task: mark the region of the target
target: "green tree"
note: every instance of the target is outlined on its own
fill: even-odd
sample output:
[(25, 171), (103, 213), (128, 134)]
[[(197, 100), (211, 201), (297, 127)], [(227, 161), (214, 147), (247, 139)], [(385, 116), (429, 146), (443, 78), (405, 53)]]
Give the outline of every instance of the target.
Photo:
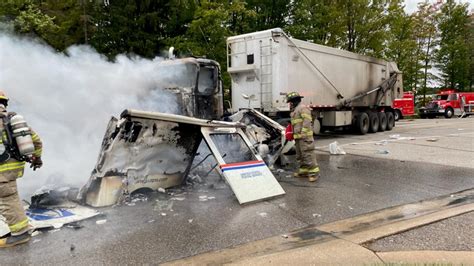
[(19, 33), (26, 35), (37, 36), (49, 43), (49, 37), (57, 33), (59, 26), (55, 24), (54, 17), (45, 14), (33, 0), (26, 0), (24, 1), (5, 1), (0, 4), (0, 15), (4, 23), (10, 23), (14, 25), (14, 30)]
[(411, 72), (414, 76), (412, 80), (411, 88), (417, 91), (418, 94), (422, 94), (424, 100), (426, 96), (428, 80), (434, 80), (437, 78), (430, 72), (433, 66), (435, 50), (437, 46), (439, 37), (436, 28), (436, 18), (438, 11), (437, 5), (433, 5), (426, 1), (418, 4), (418, 9), (416, 13), (412, 15), (414, 26), (413, 38), (416, 42), (416, 47), (412, 53), (411, 62)]
[(471, 52), (468, 48), (473, 47), (468, 43), (469, 35), (469, 27), (468, 4), (458, 4), (453, 0), (449, 0), (442, 6), (438, 25), (441, 37), (439, 47), (436, 58), (438, 63), (438, 67), (442, 72), (441, 76), (444, 82), (445, 86), (462, 90), (467, 90), (470, 85), (471, 77), (469, 77), (470, 71), (470, 65), (472, 61), (470, 57)]
[(470, 81), (470, 91), (474, 91), (474, 13), (473, 11), (470, 15), (470, 21), (468, 26), (469, 32), (468, 30), (469, 33), (467, 37), (467, 43), (471, 46), (469, 47), (470, 53), (470, 69), (469, 73)]
[(93, 2), (82, 0), (20, 0), (18, 1), (5, 1), (0, 4), (0, 15), (4, 23), (11, 23), (17, 33), (27, 35), (38, 37), (43, 40), (57, 50), (63, 50), (74, 44), (87, 43), (87, 38), (84, 37), (84, 31), (88, 28), (93, 29), (91, 19), (85, 12), (92, 6)]
[(96, 31), (92, 37), (91, 44), (100, 52), (112, 57), (120, 53), (135, 54), (146, 57), (153, 57), (157, 55), (166, 48), (166, 43), (168, 39), (185, 34), (189, 25), (192, 20), (196, 6), (195, 1), (191, 0), (173, 0), (169, 1), (161, 0), (117, 0), (115, 1), (105, 2), (95, 6), (94, 14), (97, 27)]
[(399, 0), (394, 0), (389, 4), (387, 12), (388, 20), (388, 24), (387, 39), (385, 51), (385, 57), (388, 59), (396, 62), (399, 68), (403, 73), (404, 90), (407, 91), (414, 89), (416, 86), (417, 81), (416, 79), (417, 73), (421, 67), (418, 61), (416, 54), (417, 43), (414, 36), (415, 28), (414, 30), (415, 23), (412, 17), (405, 13), (403, 1)]
[(384, 42), (386, 38), (387, 18), (385, 15), (387, 1), (381, 0), (340, 0), (340, 9), (344, 12), (343, 19), (346, 26), (344, 44), (343, 48), (357, 53), (379, 57), (383, 54), (384, 46)]
[(330, 4), (335, 1), (329, 0), (303, 0), (299, 1), (296, 1), (292, 8), (291, 25), (287, 26), (287, 31), (293, 36), (298, 39), (307, 40), (320, 44), (335, 47), (339, 47), (343, 45), (342, 38), (345, 34), (345, 24), (342, 18), (343, 14), (337, 5)]
[[(283, 28), (287, 25), (288, 19), (290, 15), (291, 6), (292, 2), (297, 2), (299, 1), (281, 0), (245, 0), (247, 10), (253, 11), (256, 16), (254, 20), (252, 20), (252, 25), (251, 31), (257, 31), (269, 29), (278, 27)], [(229, 1), (231, 4), (235, 1)]]

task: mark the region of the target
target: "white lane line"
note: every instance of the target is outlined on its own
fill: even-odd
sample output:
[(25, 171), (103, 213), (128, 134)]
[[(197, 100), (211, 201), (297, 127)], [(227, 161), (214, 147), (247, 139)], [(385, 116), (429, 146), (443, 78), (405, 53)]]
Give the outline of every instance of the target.
[[(372, 144), (379, 143), (383, 141), (392, 142), (404, 141), (408, 140), (412, 141), (414, 140), (429, 139), (445, 137), (453, 137), (461, 135), (465, 135), (474, 134), (474, 132), (465, 132), (463, 133), (455, 133), (447, 135), (436, 135), (432, 136), (414, 137), (411, 136), (407, 137), (401, 137), (394, 139), (384, 139), (371, 141), (363, 142), (352, 142), (343, 144), (339, 144), (339, 146), (357, 145)], [(328, 144), (324, 146), (316, 146), (315, 148), (317, 149), (328, 148)]]

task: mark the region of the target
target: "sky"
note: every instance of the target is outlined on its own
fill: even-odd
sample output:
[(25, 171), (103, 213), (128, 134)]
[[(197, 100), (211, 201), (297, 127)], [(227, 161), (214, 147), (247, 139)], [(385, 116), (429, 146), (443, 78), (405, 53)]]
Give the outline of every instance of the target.
[[(417, 4), (420, 2), (424, 2), (420, 0), (405, 0), (405, 5), (406, 3), (405, 10), (408, 13), (413, 13), (417, 8)], [(456, 2), (467, 3), (469, 3), (469, 9), (472, 10), (474, 9), (474, 0), (461, 0)], [(436, 0), (429, 0), (430, 3), (434, 3), (438, 1)]]

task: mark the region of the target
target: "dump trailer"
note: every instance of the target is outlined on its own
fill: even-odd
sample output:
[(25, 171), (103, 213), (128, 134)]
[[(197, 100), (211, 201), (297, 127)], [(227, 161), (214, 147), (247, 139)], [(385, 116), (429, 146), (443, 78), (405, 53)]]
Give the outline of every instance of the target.
[(353, 128), (362, 134), (392, 129), (395, 124), (394, 111), (391, 107), (394, 99), (401, 97), (403, 93), (402, 76), (395, 63), (353, 53), (339, 49), (324, 46), (291, 38), (280, 28), (235, 36), (227, 38), (227, 67), (232, 81), (232, 109), (235, 111), (248, 108), (256, 109), (278, 121), (287, 121), (289, 116), (289, 107), (285, 100), (286, 94), (291, 91), (298, 91), (303, 97), (303, 103), (312, 109), (314, 121), (313, 130), (316, 134), (323, 130), (346, 129)]

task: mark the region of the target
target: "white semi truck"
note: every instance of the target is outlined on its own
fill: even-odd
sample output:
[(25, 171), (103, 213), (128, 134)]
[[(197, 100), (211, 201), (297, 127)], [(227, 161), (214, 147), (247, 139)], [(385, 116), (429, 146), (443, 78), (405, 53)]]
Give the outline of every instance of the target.
[(291, 38), (280, 28), (235, 36), (227, 38), (227, 62), (232, 81), (232, 109), (236, 111), (248, 108), (256, 109), (277, 120), (289, 118), (289, 107), (285, 100), (286, 94), (291, 91), (298, 91), (303, 97), (303, 103), (312, 108), (314, 121), (313, 129), (316, 134), (325, 129), (344, 129), (353, 128), (362, 134), (380, 131), (391, 130), (395, 124), (394, 111), (391, 107), (394, 99), (400, 98), (403, 93), (402, 76), (395, 63)]

